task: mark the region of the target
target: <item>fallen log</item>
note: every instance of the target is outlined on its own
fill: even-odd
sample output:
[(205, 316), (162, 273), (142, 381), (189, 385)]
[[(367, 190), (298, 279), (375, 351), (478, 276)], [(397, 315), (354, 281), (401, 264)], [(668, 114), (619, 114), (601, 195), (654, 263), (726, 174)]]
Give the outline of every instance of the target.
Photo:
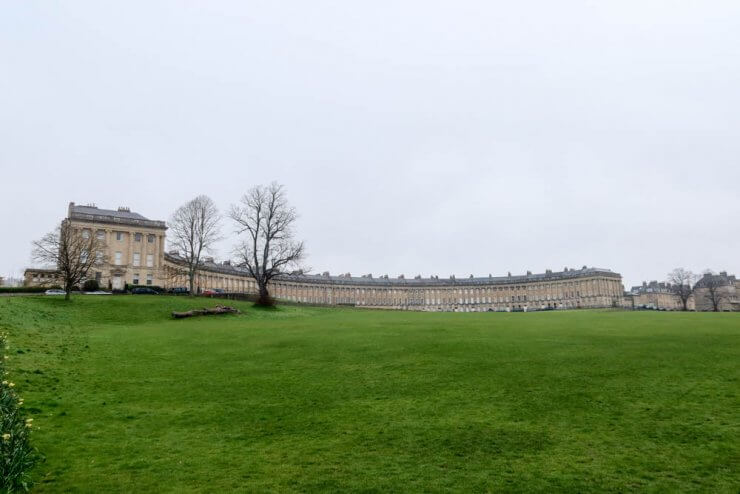
[(227, 306), (217, 306), (214, 308), (209, 308), (197, 309), (184, 312), (172, 311), (172, 317), (176, 319), (192, 317), (204, 315), (231, 314), (238, 314), (241, 312), (239, 310), (233, 307)]

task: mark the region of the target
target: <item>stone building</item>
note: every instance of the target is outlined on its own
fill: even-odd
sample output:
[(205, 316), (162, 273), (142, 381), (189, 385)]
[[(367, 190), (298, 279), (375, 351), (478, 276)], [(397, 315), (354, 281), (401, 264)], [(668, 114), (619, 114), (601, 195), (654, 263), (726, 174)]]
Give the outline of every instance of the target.
[(47, 269), (43, 268), (29, 268), (24, 271), (24, 286), (60, 286), (64, 284), (58, 271), (52, 268)]
[[(325, 273), (319, 275), (296, 273), (275, 278), (270, 288), (271, 294), (279, 299), (301, 303), (430, 311), (521, 311), (622, 306), (623, 290), (620, 275), (610, 270), (585, 267), (533, 274), (460, 278), (420, 277), (352, 276), (348, 273), (336, 276)], [(70, 203), (67, 217), (75, 226), (100, 237), (107, 245), (106, 260), (95, 267), (93, 275), (103, 286), (112, 289), (123, 289), (126, 283), (155, 285), (170, 288), (188, 285), (183, 258), (176, 252), (164, 253), (166, 225), (163, 221), (150, 220), (125, 208), (106, 210), (91, 206), (80, 206)], [(195, 286), (200, 291), (212, 289), (251, 294), (257, 293), (257, 285), (244, 268), (227, 262), (217, 263), (211, 258), (206, 258), (196, 275)], [(45, 285), (60, 284), (55, 270), (27, 269), (25, 275), (27, 285)]]
[[(67, 218), (72, 227), (80, 229), (83, 234), (95, 235), (106, 244), (107, 251), (101, 254), (104, 262), (96, 264), (89, 277), (97, 280), (102, 287), (120, 291), (128, 284), (164, 285), (164, 252), (166, 225), (164, 221), (150, 220), (141, 215), (123, 207), (113, 210), (100, 209), (93, 205), (80, 206), (72, 202), (68, 205)], [(48, 285), (59, 284), (54, 270), (34, 269), (27, 269), (24, 274), (26, 285)]]
[(728, 275), (727, 271), (723, 271), (718, 274), (706, 273), (696, 283), (694, 289), (694, 296), (696, 303), (696, 310), (701, 311), (714, 311), (714, 306), (711, 291), (714, 290), (719, 311), (736, 311), (740, 310), (740, 282), (735, 275)]
[[(676, 295), (671, 284), (662, 282), (653, 281), (649, 282), (643, 282), (642, 285), (634, 286), (629, 291), (624, 294), (624, 300), (623, 307), (633, 309), (674, 310), (683, 310), (683, 305), (680, 297)], [(692, 295), (687, 302), (687, 310), (694, 310), (694, 300)]]
[[(270, 291), (275, 298), (300, 303), (429, 311), (520, 311), (606, 307), (621, 307), (623, 289), (620, 275), (607, 269), (584, 267), (580, 269), (566, 269), (560, 272), (547, 271), (541, 274), (529, 273), (517, 276), (456, 278), (422, 277), (406, 278), (402, 275), (396, 278), (385, 276), (375, 278), (371, 275), (353, 277), (349, 273), (336, 276), (327, 273), (313, 275), (299, 273), (281, 276), (273, 280)], [(230, 292), (257, 293), (256, 283), (247, 273), (245, 269), (226, 262), (219, 264), (208, 258), (194, 279), (198, 290), (218, 289)], [(187, 286), (187, 279), (182, 267), (184, 260), (173, 251), (164, 256), (169, 272), (167, 284), (171, 286)]]

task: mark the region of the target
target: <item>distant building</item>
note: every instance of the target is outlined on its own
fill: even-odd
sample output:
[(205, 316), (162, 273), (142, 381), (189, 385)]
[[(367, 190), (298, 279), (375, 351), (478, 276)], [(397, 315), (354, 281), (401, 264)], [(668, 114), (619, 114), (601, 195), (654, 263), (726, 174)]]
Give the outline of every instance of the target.
[(56, 269), (50, 268), (29, 268), (24, 271), (24, 279), (23, 286), (63, 286), (63, 281), (60, 274)]
[[(579, 269), (565, 268), (561, 271), (515, 275), (460, 278), (420, 277), (354, 276), (349, 273), (338, 276), (305, 274), (301, 272), (282, 275), (272, 280), (270, 291), (275, 298), (302, 303), (410, 310), (475, 312), (482, 311), (524, 311), (622, 306), (623, 289), (621, 275), (608, 269), (583, 266)], [(125, 208), (106, 210), (91, 206), (80, 206), (70, 203), (67, 217), (73, 226), (103, 239), (107, 243), (106, 262), (96, 265), (90, 274), (106, 288), (123, 289), (128, 284), (158, 285), (166, 288), (187, 286), (183, 258), (175, 251), (164, 254), (166, 224), (162, 221), (150, 220)], [(195, 290), (217, 290), (255, 294), (258, 285), (245, 268), (227, 262), (217, 263), (207, 256), (195, 277)], [(52, 269), (27, 269), (24, 282), (29, 285), (44, 285), (61, 284), (58, 273)]]
[[(670, 283), (652, 281), (650, 282), (643, 282), (642, 285), (633, 286), (630, 290), (624, 294), (623, 303), (623, 307), (633, 309), (675, 310), (683, 310), (683, 304)], [(694, 302), (693, 297), (690, 297), (687, 303), (687, 310), (694, 310)]]
[(726, 271), (723, 271), (718, 274), (706, 273), (697, 282), (694, 289), (694, 297), (696, 301), (696, 310), (701, 311), (710, 311), (715, 310), (711, 298), (709, 286), (712, 285), (716, 287), (719, 311), (736, 311), (740, 310), (740, 282), (735, 275), (728, 275)]

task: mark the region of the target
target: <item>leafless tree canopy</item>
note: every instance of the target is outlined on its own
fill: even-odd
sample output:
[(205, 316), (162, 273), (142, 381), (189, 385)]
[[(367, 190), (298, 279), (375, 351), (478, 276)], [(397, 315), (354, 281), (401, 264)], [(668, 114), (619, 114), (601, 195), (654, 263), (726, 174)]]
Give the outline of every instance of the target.
[(35, 261), (45, 264), (55, 265), (62, 277), (66, 294), (64, 299), (69, 300), (71, 290), (85, 280), (91, 268), (95, 265), (107, 262), (105, 257), (107, 251), (105, 241), (98, 238), (96, 232), (73, 226), (65, 219), (60, 226), (53, 232), (48, 233), (39, 240), (33, 242), (33, 257)]
[(268, 282), (276, 276), (286, 272), (291, 267), (296, 267), (304, 257), (304, 242), (294, 240), (293, 225), (297, 217), (295, 209), (289, 206), (283, 186), (274, 182), (268, 186), (258, 186), (251, 189), (243, 196), (239, 204), (231, 206), (230, 217), (236, 222), (238, 234), (245, 234), (245, 238), (238, 246), (237, 253), (242, 263), (256, 281), (259, 289), (259, 304), (272, 305), (268, 290)]
[(677, 268), (668, 274), (668, 282), (671, 282), (673, 292), (681, 299), (683, 311), (686, 311), (688, 307), (688, 300), (693, 292), (693, 285), (697, 277), (689, 270), (682, 268)]
[(220, 215), (213, 201), (207, 196), (201, 195), (180, 206), (172, 216), (169, 225), (170, 242), (180, 253), (185, 260), (189, 284), (190, 294), (194, 295), (194, 281), (196, 273), (201, 264), (201, 255), (211, 250), (216, 242), (220, 239)]
[(704, 297), (711, 305), (714, 312), (718, 312), (720, 310), (720, 306), (727, 295), (724, 288), (727, 284), (725, 280), (720, 276), (717, 275), (710, 271), (706, 271), (704, 277), (702, 277), (700, 283), (701, 287), (705, 289)]

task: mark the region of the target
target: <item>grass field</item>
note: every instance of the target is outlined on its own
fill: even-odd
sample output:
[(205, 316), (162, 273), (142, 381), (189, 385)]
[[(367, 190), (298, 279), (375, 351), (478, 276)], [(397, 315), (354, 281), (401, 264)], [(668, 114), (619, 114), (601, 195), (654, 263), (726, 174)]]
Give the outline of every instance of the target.
[(514, 314), (490, 313), (424, 313), (288, 307), (269, 312), (238, 303), (244, 314), (171, 321), (170, 310), (217, 304), (210, 300), (162, 297), (75, 297), (71, 303), (48, 297), (0, 297), (0, 328), (10, 332), (11, 375), (35, 420), (33, 442), (47, 457), (34, 473), (38, 492), (326, 492), (645, 491), (738, 492), (740, 485), (740, 314), (668, 313), (585, 311)]

